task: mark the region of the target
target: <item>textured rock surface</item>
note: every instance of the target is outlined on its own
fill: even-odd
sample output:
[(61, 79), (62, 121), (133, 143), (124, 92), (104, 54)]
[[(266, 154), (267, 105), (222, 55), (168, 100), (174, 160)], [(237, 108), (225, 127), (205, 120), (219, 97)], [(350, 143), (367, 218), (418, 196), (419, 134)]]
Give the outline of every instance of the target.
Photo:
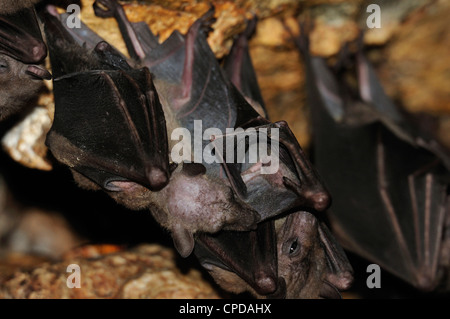
[[(95, 257), (85, 257), (73, 255), (60, 262), (54, 263), (45, 262), (31, 269), (23, 271), (17, 271), (9, 275), (0, 277), (0, 298), (28, 298), (32, 299), (47, 298), (125, 298), (129, 299), (144, 298), (219, 298), (218, 294), (209, 283), (202, 278), (202, 274), (193, 268), (185, 273), (181, 272), (177, 266), (175, 253), (171, 250), (157, 245), (144, 245), (136, 248)], [(80, 266), (80, 288), (69, 288), (67, 282), (72, 273), (67, 271), (67, 267), (73, 264)], [(75, 284), (75, 279), (71, 282)]]

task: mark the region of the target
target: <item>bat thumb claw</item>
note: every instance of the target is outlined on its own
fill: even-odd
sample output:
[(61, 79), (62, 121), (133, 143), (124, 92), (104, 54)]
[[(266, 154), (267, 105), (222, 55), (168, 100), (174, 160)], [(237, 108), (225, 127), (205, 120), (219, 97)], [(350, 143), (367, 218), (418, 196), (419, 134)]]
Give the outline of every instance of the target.
[(331, 206), (331, 198), (329, 194), (325, 192), (320, 192), (318, 193), (313, 195), (310, 200), (313, 204), (314, 209), (319, 212), (324, 211)]
[(169, 181), (169, 177), (166, 171), (160, 168), (156, 167), (152, 167), (147, 174), (148, 181), (150, 185), (150, 189), (153, 191), (157, 191), (162, 189), (163, 188), (167, 185)]
[(255, 281), (258, 288), (258, 293), (265, 295), (273, 293), (277, 290), (277, 281), (273, 278), (264, 274), (261, 275), (263, 276), (257, 276), (256, 280)]

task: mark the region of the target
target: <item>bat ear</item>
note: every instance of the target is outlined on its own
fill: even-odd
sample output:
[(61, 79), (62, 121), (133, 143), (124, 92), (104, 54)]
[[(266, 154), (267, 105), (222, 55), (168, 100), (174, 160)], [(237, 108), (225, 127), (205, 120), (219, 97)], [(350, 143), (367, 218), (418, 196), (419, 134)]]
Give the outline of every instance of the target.
[(171, 234), (174, 244), (175, 247), (181, 256), (185, 258), (189, 256), (192, 252), (193, 251), (195, 242), (194, 241), (193, 235), (190, 231), (178, 224), (176, 224), (171, 230)]
[(353, 281), (353, 270), (341, 246), (336, 241), (334, 237), (323, 222), (319, 226), (319, 236), (326, 255), (328, 270), (323, 281), (324, 282), (322, 289), (325, 296), (336, 296), (336, 293), (333, 293), (333, 289), (340, 295), (338, 291), (348, 289), (351, 285)]

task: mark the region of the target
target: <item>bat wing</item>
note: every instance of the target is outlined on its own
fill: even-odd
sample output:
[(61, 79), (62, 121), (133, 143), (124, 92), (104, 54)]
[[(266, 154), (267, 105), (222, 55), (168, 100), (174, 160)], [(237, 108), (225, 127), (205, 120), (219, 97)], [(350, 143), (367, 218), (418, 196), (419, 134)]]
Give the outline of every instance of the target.
[[(115, 55), (115, 50), (105, 42), (100, 42), (91, 53), (78, 46), (59, 20), (51, 14), (46, 14), (46, 30), (49, 34), (50, 58), (59, 76), (54, 79), (55, 111), (55, 118), (47, 139), (47, 144), (56, 158), (95, 182), (105, 189), (112, 191), (120, 191), (122, 182), (131, 182), (140, 184), (152, 190), (159, 190), (167, 184), (169, 179), (169, 169), (167, 135), (164, 114), (148, 68), (132, 69), (121, 56)], [(73, 56), (75, 50), (79, 55)]]
[[(308, 89), (308, 102), (311, 107), (314, 129), (314, 142), (316, 165), (334, 198), (330, 218), (333, 230), (344, 246), (348, 249), (379, 265), (415, 286), (425, 290), (434, 288), (439, 280), (437, 271), (444, 220), (449, 208), (446, 182), (441, 179), (442, 174), (447, 174), (441, 160), (428, 150), (418, 146), (405, 128), (406, 123), (390, 104), (382, 103), (371, 100), (368, 92), (361, 94), (366, 103), (362, 106), (356, 101), (351, 101), (343, 95), (343, 91), (336, 77), (327, 67), (324, 60), (310, 56), (308, 51), (302, 49), (307, 69), (307, 77), (314, 87)], [(373, 83), (374, 79), (373, 74), (366, 72), (360, 83)], [(382, 87), (377, 81), (377, 85), (369, 85), (375, 93)], [(379, 106), (368, 105), (369, 101)]]
[(268, 118), (268, 116), (264, 101), (258, 85), (257, 78), (249, 52), (248, 45), (248, 41), (255, 31), (257, 20), (255, 16), (253, 19), (247, 22), (247, 26), (244, 32), (241, 33), (234, 42), (229, 54), (224, 58), (223, 68), (228, 77), (231, 81), (239, 90), (253, 108), (257, 111), (259, 115), (265, 118)]
[[(237, 114), (235, 126), (247, 129), (257, 129), (259, 142), (263, 134), (265, 139), (278, 146), (270, 149), (271, 151), (277, 149), (281, 168), (276, 174), (268, 174), (262, 178), (255, 177), (255, 167), (236, 164), (223, 161), (223, 167), (233, 188), (238, 195), (253, 207), (257, 207), (257, 211), (261, 212), (262, 219), (269, 218), (293, 207), (303, 206), (320, 211), (326, 210), (330, 203), (330, 197), (323, 185), (318, 174), (312, 166), (304, 153), (286, 122), (271, 123), (267, 118), (267, 114), (262, 96), (260, 91), (248, 48), (248, 40), (255, 31), (256, 17), (248, 22), (246, 30), (238, 36), (234, 42), (230, 53), (225, 59), (223, 67), (230, 80), (239, 90), (254, 109), (250, 110), (247, 106), (236, 104)], [(272, 129), (279, 130), (279, 135), (272, 136)], [(234, 151), (235, 155), (239, 147), (237, 143)], [(267, 198), (267, 201), (260, 201), (261, 197)], [(225, 150), (220, 156), (226, 157)], [(247, 145), (246, 150), (252, 149)], [(276, 203), (276, 207), (269, 203)], [(278, 184), (282, 187), (273, 187)], [(248, 180), (249, 175), (253, 176)]]
[(349, 289), (353, 280), (353, 269), (347, 258), (346, 254), (326, 225), (321, 221), (318, 228), (319, 232), (319, 236), (321, 244), (325, 252), (325, 256), (327, 265), (327, 273), (323, 281), (323, 286), (321, 287), (320, 296), (324, 298), (337, 299), (341, 297), (339, 291)]
[(33, 64), (42, 62), (47, 54), (47, 49), (42, 37), (36, 15), (34, 7), (26, 8), (14, 13), (0, 15), (0, 53), (5, 54), (25, 64)]
[[(196, 241), (195, 253), (202, 265), (207, 269), (212, 269), (212, 267), (217, 267), (236, 274), (246, 282), (257, 294), (272, 297), (284, 297), (286, 293), (286, 286), (284, 280), (278, 277), (277, 270), (277, 257), (274, 226), (272, 221), (268, 221), (258, 224), (257, 230), (244, 232), (223, 231), (215, 235), (203, 234), (199, 235)], [(239, 285), (239, 282), (229, 283)]]

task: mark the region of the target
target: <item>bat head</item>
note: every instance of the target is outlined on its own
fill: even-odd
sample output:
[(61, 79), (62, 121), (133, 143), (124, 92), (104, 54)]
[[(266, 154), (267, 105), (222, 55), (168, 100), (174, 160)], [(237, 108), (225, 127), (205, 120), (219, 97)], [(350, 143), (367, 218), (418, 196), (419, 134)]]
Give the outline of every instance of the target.
[[(339, 247), (329, 244), (332, 240), (331, 235), (318, 220), (315, 216), (307, 212), (301, 211), (290, 214), (286, 218), (278, 220), (277, 236), (278, 274), (286, 281), (286, 297), (306, 299), (313, 298), (340, 298), (339, 290), (347, 289), (350, 285), (352, 280), (351, 268)], [(330, 263), (334, 263), (338, 260), (339, 264), (330, 265)]]
[(206, 169), (202, 164), (194, 163), (184, 163), (172, 172), (170, 182), (167, 186), (152, 197), (152, 201), (156, 202), (160, 213), (154, 214), (158, 222), (170, 230), (175, 246), (181, 255), (185, 257), (191, 253), (194, 247), (194, 234), (198, 232), (216, 233), (223, 229), (244, 230), (256, 228), (256, 224), (259, 220), (259, 216), (254, 211), (235, 199), (233, 193), (229, 187), (217, 180), (210, 178), (206, 173)]
[(296, 298), (300, 299), (323, 298), (340, 298), (340, 290), (348, 289), (353, 279), (351, 266), (348, 262), (342, 249), (336, 243), (327, 228), (313, 214), (300, 210), (278, 220), (259, 223), (256, 230), (248, 232), (238, 232), (226, 231), (213, 235), (201, 234), (196, 239), (195, 253), (202, 265), (222, 288), (233, 293), (241, 293), (247, 291), (259, 298)]

